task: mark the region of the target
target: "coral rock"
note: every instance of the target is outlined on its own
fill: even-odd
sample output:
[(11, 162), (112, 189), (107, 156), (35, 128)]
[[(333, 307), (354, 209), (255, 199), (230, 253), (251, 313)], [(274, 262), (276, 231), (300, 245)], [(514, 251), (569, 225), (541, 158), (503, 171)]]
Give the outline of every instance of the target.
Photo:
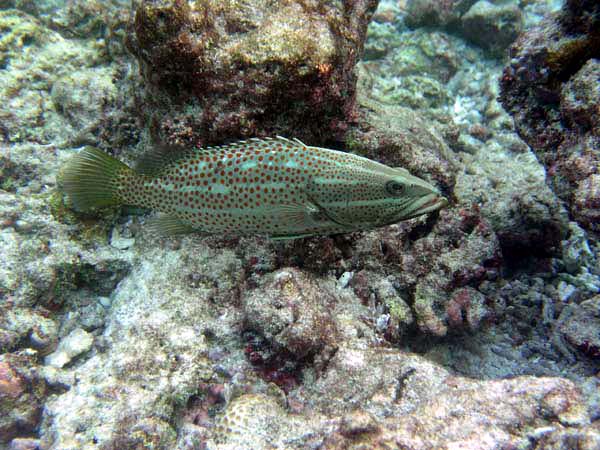
[(559, 320), (559, 331), (567, 342), (584, 356), (595, 359), (600, 359), (600, 326), (600, 296), (596, 296), (577, 305), (572, 305), (564, 309)]
[(68, 364), (75, 358), (91, 349), (93, 342), (93, 336), (82, 329), (79, 328), (74, 330), (59, 343), (57, 350), (53, 353), (47, 356), (45, 362), (48, 365), (60, 368)]
[(486, 0), (411, 0), (408, 5), (406, 21), (409, 26), (414, 28), (423, 27), (432, 27), (441, 28), (447, 31), (456, 32), (494, 56), (503, 56), (505, 50), (517, 37), (523, 28), (524, 22), (522, 13), (518, 6), (510, 3), (491, 2)]
[(506, 109), (514, 116), (516, 128), (521, 136), (532, 148), (546, 168), (549, 182), (559, 197), (566, 202), (572, 217), (587, 230), (599, 231), (600, 187), (597, 175), (600, 164), (600, 127), (598, 123), (600, 90), (600, 65), (597, 60), (600, 55), (600, 6), (598, 2), (572, 0), (566, 3), (561, 13), (547, 18), (538, 26), (523, 34), (511, 48), (512, 61), (504, 71), (501, 81), (501, 101)]
[(431, 27), (456, 27), (462, 15), (467, 12), (472, 5), (478, 0), (447, 0), (443, 1), (435, 0), (409, 0), (407, 7), (407, 14), (406, 21), (409, 26), (414, 27), (428, 26)]
[(501, 259), (501, 254), (498, 239), (488, 223), (472, 211), (444, 211), (432, 235), (416, 241), (412, 251), (414, 259), (406, 258), (404, 263), (412, 265), (413, 261), (426, 266), (421, 269), (427, 274), (420, 277), (415, 287), (414, 307), (418, 325), (423, 331), (440, 336), (445, 335), (449, 329), (477, 329), (487, 315), (484, 296), (476, 290), (477, 286), (495, 271)]
[(226, 444), (225, 449), (244, 448), (269, 448), (269, 444), (280, 432), (280, 423), (285, 416), (285, 412), (281, 406), (275, 398), (261, 394), (246, 394), (231, 401), (216, 427), (215, 441), (219, 444)]
[(246, 327), (258, 332), (278, 348), (287, 350), (299, 359), (316, 354), (326, 346), (334, 344), (337, 331), (331, 314), (336, 298), (309, 276), (295, 269), (283, 269), (271, 275), (267, 276), (260, 287), (248, 292), (243, 299)]
[(32, 433), (36, 428), (41, 417), (43, 400), (46, 393), (46, 385), (38, 376), (34, 361), (34, 354), (24, 352), (20, 353), (6, 354), (0, 356), (0, 412), (0, 443), (9, 441), (15, 437)]
[(10, 442), (9, 450), (39, 450), (40, 446), (40, 441), (36, 439), (26, 438), (15, 438)]
[[(206, 0), (191, 3), (180, 0), (144, 0), (136, 9), (128, 45), (140, 62), (143, 75), (148, 85), (170, 94), (170, 98), (189, 103), (187, 108), (169, 107), (170, 99), (162, 98), (163, 109), (153, 118), (158, 123), (165, 141), (173, 143), (213, 143), (228, 138), (282, 134), (301, 138), (313, 144), (340, 135), (353, 113), (356, 78), (353, 69), (362, 52), (367, 24), (378, 2), (374, 0), (346, 2), (327, 1), (225, 2)], [(158, 91), (152, 88), (147, 100), (152, 103), (152, 98)]]
[(505, 51), (512, 42), (516, 39), (523, 28), (523, 16), (518, 6), (513, 4), (502, 4), (496, 5), (486, 0), (481, 0), (476, 3), (461, 17), (462, 29), (462, 33), (471, 41), (494, 54), (499, 56), (503, 56)]

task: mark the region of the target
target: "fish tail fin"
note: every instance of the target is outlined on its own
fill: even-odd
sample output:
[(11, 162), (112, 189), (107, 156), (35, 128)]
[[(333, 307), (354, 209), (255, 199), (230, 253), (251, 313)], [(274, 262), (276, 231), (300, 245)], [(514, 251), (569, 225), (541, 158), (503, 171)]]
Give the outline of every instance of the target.
[(133, 170), (123, 163), (99, 149), (91, 147), (86, 147), (68, 161), (61, 171), (60, 181), (64, 190), (72, 200), (75, 209), (82, 211), (97, 208), (119, 205), (125, 203), (119, 193), (119, 188), (123, 182), (123, 175), (136, 176)]

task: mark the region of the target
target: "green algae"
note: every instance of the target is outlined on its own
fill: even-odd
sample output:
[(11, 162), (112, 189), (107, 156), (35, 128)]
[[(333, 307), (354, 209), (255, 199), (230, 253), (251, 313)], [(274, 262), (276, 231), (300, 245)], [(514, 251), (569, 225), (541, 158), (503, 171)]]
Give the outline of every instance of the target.
[(414, 320), (412, 312), (409, 306), (399, 297), (391, 297), (386, 300), (386, 305), (389, 311), (390, 318), (395, 321), (399, 324), (411, 324)]

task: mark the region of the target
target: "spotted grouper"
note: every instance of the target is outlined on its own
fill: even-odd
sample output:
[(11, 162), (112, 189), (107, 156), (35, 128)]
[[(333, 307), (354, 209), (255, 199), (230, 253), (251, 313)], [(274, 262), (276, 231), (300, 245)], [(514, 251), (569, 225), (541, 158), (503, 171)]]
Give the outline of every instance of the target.
[(134, 169), (101, 151), (90, 147), (84, 148), (67, 163), (62, 172), (62, 184), (77, 210), (84, 210), (115, 205), (130, 205), (152, 209), (162, 213), (151, 222), (152, 227), (163, 234), (174, 234), (196, 232), (243, 235), (264, 234), (280, 239), (351, 232), (379, 227), (435, 211), (445, 206), (447, 201), (434, 186), (401, 168), (393, 168), (354, 154), (306, 145), (300, 141), (278, 137), (267, 139), (252, 139), (225, 146), (194, 149), (176, 152), (159, 151), (146, 158)]

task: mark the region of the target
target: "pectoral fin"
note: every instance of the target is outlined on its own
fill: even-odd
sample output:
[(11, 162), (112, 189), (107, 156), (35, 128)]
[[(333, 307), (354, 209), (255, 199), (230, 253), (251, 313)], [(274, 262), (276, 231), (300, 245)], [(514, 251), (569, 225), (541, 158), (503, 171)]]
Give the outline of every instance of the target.
[(188, 234), (200, 231), (192, 227), (192, 226), (178, 218), (166, 215), (159, 215), (148, 220), (147, 227), (150, 233), (165, 236), (170, 236)]
[(276, 213), (282, 221), (294, 228), (301, 230), (308, 230), (322, 226), (324, 221), (328, 221), (327, 217), (317, 205), (309, 201), (301, 203), (297, 202), (292, 202), (280, 205), (276, 208), (278, 209)]

